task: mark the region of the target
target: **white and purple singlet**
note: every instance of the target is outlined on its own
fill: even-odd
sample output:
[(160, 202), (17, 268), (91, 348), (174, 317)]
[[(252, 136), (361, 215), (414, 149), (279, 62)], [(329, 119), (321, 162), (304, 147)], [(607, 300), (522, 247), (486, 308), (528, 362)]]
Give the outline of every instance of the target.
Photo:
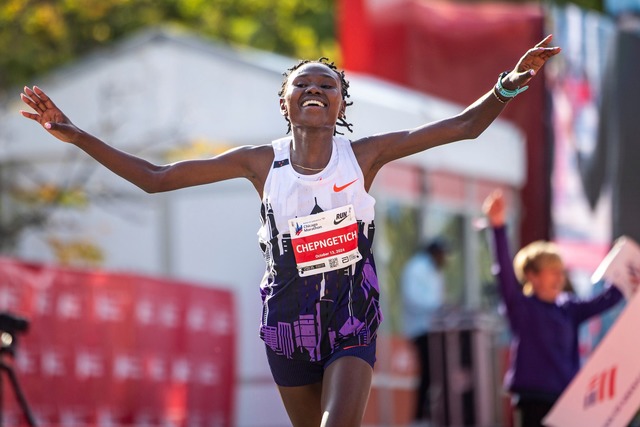
[(364, 190), (364, 178), (348, 139), (337, 135), (333, 141), (332, 155), (328, 165), (322, 172), (312, 175), (301, 175), (294, 171), (289, 160), (291, 137), (272, 142), (275, 158), (264, 187), (261, 211), (262, 225), (258, 232), (259, 242), (266, 261), (266, 271), (260, 287), (263, 304), (260, 336), (270, 348), (278, 354), (291, 359), (318, 361), (330, 355), (335, 349), (367, 344), (373, 340), (382, 317), (379, 304), (379, 287), (371, 249), (374, 232), (374, 199)]

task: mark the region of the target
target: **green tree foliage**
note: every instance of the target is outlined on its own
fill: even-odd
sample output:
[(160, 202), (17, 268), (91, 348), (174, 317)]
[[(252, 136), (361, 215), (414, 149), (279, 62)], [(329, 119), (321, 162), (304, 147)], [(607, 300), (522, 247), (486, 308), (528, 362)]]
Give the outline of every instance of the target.
[(555, 0), (551, 2), (562, 5), (570, 4), (574, 4), (582, 8), (587, 9), (594, 10), (600, 12), (604, 12), (604, 0)]
[[(230, 44), (249, 46), (301, 58), (316, 58), (326, 55), (337, 61), (337, 46), (334, 35), (334, 0), (0, 0), (0, 99), (4, 92), (14, 87), (32, 83), (33, 78), (72, 61), (98, 48), (106, 46), (144, 27), (163, 25), (181, 26), (196, 34)], [(54, 230), (50, 219), (55, 210), (84, 209), (91, 200), (81, 186), (58, 187), (46, 181), (31, 182), (27, 187), (16, 178), (26, 166), (0, 164), (0, 253), (11, 253), (23, 231), (30, 229)], [(98, 265), (102, 260), (100, 249), (92, 242), (80, 239), (68, 240), (51, 237), (48, 242), (60, 264)]]
[(386, 212), (383, 217), (385, 222), (382, 229), (383, 233), (382, 237), (385, 247), (394, 249), (388, 252), (387, 266), (380, 281), (387, 296), (387, 305), (384, 309), (386, 324), (390, 330), (396, 332), (401, 330), (402, 324), (402, 314), (401, 279), (404, 266), (419, 247), (419, 235), (420, 213), (419, 208), (392, 204), (385, 208)]
[(143, 27), (168, 23), (183, 26), (198, 34), (232, 44), (246, 45), (299, 58), (316, 58), (324, 55), (336, 60), (338, 51), (334, 33), (334, 0), (1, 0), (0, 8), (0, 88), (26, 84), (34, 76), (66, 63), (96, 48), (113, 42)]

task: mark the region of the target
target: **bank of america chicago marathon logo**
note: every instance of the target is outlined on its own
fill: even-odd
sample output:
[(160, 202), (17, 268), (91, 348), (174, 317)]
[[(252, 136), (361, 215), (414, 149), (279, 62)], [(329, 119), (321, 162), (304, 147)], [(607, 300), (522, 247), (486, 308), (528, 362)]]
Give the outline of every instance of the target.
[[(314, 231), (320, 227), (316, 221), (301, 224), (296, 221), (294, 227), (294, 231), (296, 236), (300, 236), (303, 231)], [(342, 211), (336, 213), (333, 221), (333, 225), (337, 226), (349, 218), (351, 213), (350, 207), (349, 209)], [(322, 221), (325, 218), (321, 218)]]
[(587, 384), (584, 399), (584, 408), (587, 409), (606, 401), (614, 399), (616, 392), (616, 384), (617, 366), (614, 366), (594, 375)]

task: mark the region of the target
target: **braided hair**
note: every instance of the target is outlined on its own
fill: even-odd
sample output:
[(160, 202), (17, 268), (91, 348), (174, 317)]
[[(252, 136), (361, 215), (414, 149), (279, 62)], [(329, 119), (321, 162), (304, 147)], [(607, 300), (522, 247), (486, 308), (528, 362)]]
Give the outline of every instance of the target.
[[(283, 74), (284, 78), (282, 85), (278, 94), (280, 98), (283, 98), (285, 93), (289, 78), (291, 74), (302, 66), (309, 63), (317, 63), (325, 65), (335, 72), (341, 80), (342, 98), (345, 103), (345, 109), (354, 103), (346, 100), (350, 97), (348, 90), (349, 86), (349, 82), (346, 80), (344, 71), (337, 68), (334, 62), (330, 62), (328, 58), (322, 57), (317, 60), (301, 60), (295, 65), (288, 69)], [(335, 125), (345, 127), (349, 132), (353, 132), (352, 128), (353, 124), (346, 121), (344, 113), (337, 121)], [(288, 126), (287, 133), (288, 135), (291, 131), (291, 123), (288, 117), (284, 116)], [(333, 133), (343, 135), (342, 133), (338, 131), (337, 126)]]

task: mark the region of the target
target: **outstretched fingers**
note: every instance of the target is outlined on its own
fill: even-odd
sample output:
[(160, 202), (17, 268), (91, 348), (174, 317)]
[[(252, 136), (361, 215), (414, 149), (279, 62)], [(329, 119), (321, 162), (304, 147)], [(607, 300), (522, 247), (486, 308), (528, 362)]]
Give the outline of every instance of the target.
[(51, 109), (56, 108), (55, 104), (51, 100), (38, 86), (34, 86), (33, 89), (25, 86), (21, 95), (21, 99), (30, 107), (35, 111), (40, 114), (44, 113), (47, 109)]
[(67, 142), (71, 142), (75, 140), (81, 132), (65, 115), (46, 94), (43, 90), (34, 85), (33, 88), (25, 87), (20, 95), (23, 102), (33, 110), (33, 112), (21, 110), (20, 112), (23, 117), (33, 120), (39, 124), (52, 135), (62, 141)]
[(518, 63), (515, 70), (516, 72), (516, 80), (518, 85), (521, 86), (527, 83), (544, 65), (550, 58), (560, 53), (561, 49), (560, 47), (548, 47), (553, 35), (549, 35), (534, 47), (528, 50)]
[(33, 86), (33, 91), (42, 102), (43, 105), (47, 108), (57, 108), (55, 104), (53, 102), (44, 91), (37, 86)]
[(20, 96), (21, 96), (22, 101), (38, 113), (42, 113), (45, 108), (45, 104), (37, 95), (33, 90), (25, 86)]
[(536, 48), (541, 47), (545, 47), (549, 46), (550, 43), (553, 38), (553, 34), (549, 34), (541, 41), (537, 44), (535, 46)]
[(29, 112), (24, 110), (20, 110), (20, 114), (25, 117), (40, 123), (41, 116), (38, 114)]
[(539, 57), (546, 61), (547, 60), (561, 51), (561, 48), (557, 46), (549, 46), (553, 38), (553, 34), (549, 34), (532, 49), (539, 55)]

